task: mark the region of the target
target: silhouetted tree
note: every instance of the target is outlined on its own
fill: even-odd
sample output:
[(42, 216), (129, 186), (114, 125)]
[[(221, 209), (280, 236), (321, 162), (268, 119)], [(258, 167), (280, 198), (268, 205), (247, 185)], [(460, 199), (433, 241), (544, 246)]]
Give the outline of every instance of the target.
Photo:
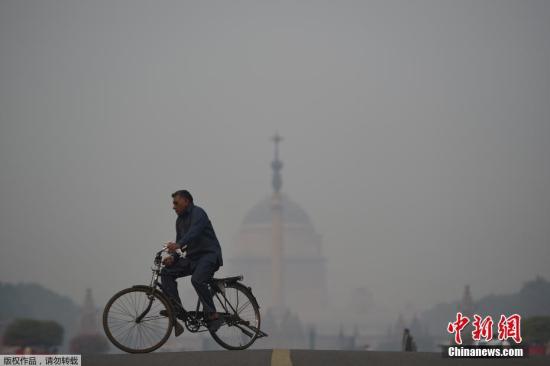
[(42, 347), (47, 348), (60, 345), (63, 339), (63, 327), (58, 323), (54, 321), (46, 321), (24, 318), (17, 319), (8, 325), (4, 334), (4, 344), (8, 346), (18, 346), (23, 347), (27, 346), (34, 347)]

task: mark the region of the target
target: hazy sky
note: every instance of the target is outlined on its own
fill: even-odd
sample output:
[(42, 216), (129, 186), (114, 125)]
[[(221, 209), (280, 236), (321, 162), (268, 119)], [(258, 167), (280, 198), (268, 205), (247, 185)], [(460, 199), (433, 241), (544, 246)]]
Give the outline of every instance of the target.
[(550, 1), (543, 1), (178, 1), (0, 1), (0, 280), (38, 282), (81, 303), (87, 286), (92, 286), (98, 306), (123, 287), (148, 282), (153, 251), (175, 236), (170, 193), (187, 187), (211, 218), (227, 259), (231, 254), (235, 237), (246, 211), (270, 192), (271, 135), (277, 130), (282, 136), (283, 190), (307, 211), (323, 239), (324, 252), (328, 259), (329, 290), (334, 299), (347, 299), (354, 287), (367, 286), (373, 293), (376, 302), (397, 308), (408, 302), (420, 310), (435, 302), (455, 300), (469, 282), (475, 299), (487, 294), (513, 292), (538, 273), (550, 279)]

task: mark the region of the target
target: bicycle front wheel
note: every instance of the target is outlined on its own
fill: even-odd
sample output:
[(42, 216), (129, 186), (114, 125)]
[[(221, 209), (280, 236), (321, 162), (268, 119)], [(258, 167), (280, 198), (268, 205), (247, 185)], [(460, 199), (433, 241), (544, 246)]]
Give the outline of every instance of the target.
[[(105, 306), (103, 314), (103, 325), (107, 338), (118, 348), (129, 353), (146, 353), (154, 351), (163, 345), (169, 339), (173, 326), (173, 311), (167, 299), (156, 291), (151, 294), (151, 288), (144, 286), (125, 289), (114, 295)], [(166, 311), (167, 317), (159, 314), (162, 310)]]
[(223, 347), (229, 350), (242, 350), (247, 348), (254, 343), (260, 332), (260, 316), (259, 307), (256, 300), (247, 287), (239, 283), (232, 283), (226, 285), (223, 289), (223, 293), (216, 292), (213, 297), (217, 312), (222, 316), (224, 323), (216, 332), (210, 331), (211, 335), (216, 342)]

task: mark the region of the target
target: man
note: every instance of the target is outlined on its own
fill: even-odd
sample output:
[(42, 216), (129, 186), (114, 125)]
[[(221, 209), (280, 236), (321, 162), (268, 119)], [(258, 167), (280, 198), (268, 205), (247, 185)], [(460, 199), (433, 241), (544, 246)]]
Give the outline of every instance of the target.
[[(180, 190), (172, 194), (174, 210), (178, 216), (176, 222), (176, 242), (167, 243), (167, 251), (172, 254), (163, 260), (164, 267), (161, 271), (161, 280), (164, 290), (174, 303), (178, 318), (182, 315), (181, 302), (178, 292), (176, 278), (191, 275), (191, 281), (203, 305), (206, 319), (209, 329), (216, 331), (223, 322), (216, 310), (208, 284), (214, 274), (223, 264), (221, 248), (211, 222), (206, 213), (201, 207), (194, 205), (192, 195), (186, 190)], [(186, 256), (182, 257), (176, 251), (186, 246)]]
[(415, 352), (416, 350), (416, 344), (408, 328), (405, 328), (404, 331), (402, 339), (402, 351), (409, 352)]

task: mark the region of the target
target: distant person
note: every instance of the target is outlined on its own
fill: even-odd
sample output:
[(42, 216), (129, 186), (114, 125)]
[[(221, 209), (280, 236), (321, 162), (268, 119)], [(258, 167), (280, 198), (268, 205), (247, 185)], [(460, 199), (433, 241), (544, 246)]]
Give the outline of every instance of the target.
[[(216, 310), (208, 284), (214, 274), (223, 264), (221, 248), (211, 222), (206, 213), (201, 207), (194, 205), (192, 195), (186, 190), (180, 190), (172, 194), (174, 210), (178, 216), (176, 222), (176, 242), (167, 243), (167, 250), (172, 255), (163, 259), (164, 266), (160, 274), (163, 287), (165, 291), (176, 304), (177, 317), (181, 317), (181, 300), (178, 292), (176, 278), (191, 275), (191, 281), (203, 305), (208, 328), (215, 331), (221, 326), (222, 320)], [(176, 250), (186, 246), (186, 256), (182, 258)], [(166, 311), (161, 311), (161, 315), (167, 315)]]
[(408, 328), (405, 328), (404, 331), (402, 339), (402, 351), (408, 352), (412, 352), (416, 351), (416, 344)]

